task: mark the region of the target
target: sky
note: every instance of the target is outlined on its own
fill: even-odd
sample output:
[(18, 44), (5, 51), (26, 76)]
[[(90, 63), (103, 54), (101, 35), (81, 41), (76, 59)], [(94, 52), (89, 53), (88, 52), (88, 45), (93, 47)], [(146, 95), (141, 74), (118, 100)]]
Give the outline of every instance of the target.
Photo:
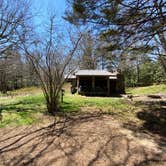
[(32, 1), (32, 2), (34, 9), (35, 10), (40, 12), (44, 15), (43, 16), (47, 14), (48, 10), (51, 11), (49, 10), (54, 10), (57, 15), (57, 17), (59, 17), (60, 18), (63, 14), (65, 10), (66, 6), (66, 0), (36, 0)]
[(32, 2), (33, 12), (35, 16), (35, 20), (34, 21), (37, 26), (38, 24), (40, 31), (41, 29), (40, 25), (42, 25), (48, 21), (48, 14), (53, 12), (54, 14), (55, 12), (56, 18), (59, 24), (63, 24), (64, 23), (64, 19), (63, 21), (62, 17), (64, 14), (66, 7), (66, 0), (33, 0)]
[[(63, 19), (64, 13), (67, 6), (66, 0), (32, 0), (32, 13), (34, 14), (34, 18), (33, 23), (38, 36), (39, 37), (43, 38), (47, 33), (46, 28), (48, 28), (49, 18), (49, 14), (53, 13), (54, 14), (56, 15), (55, 30), (59, 36), (61, 40), (62, 43), (63, 41), (66, 45), (70, 45), (71, 40), (70, 39), (70, 34), (71, 32), (73, 35), (75, 31), (75, 27), (68, 22)], [(69, 30), (70, 32), (69, 34)]]

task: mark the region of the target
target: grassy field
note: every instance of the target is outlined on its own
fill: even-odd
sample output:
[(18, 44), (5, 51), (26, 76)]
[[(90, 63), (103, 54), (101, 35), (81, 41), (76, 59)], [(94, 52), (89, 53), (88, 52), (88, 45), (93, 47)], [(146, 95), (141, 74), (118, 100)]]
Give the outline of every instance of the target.
[(3, 118), (1, 124), (0, 122), (0, 127), (3, 127), (7, 125), (26, 125), (34, 123), (40, 121), (40, 120), (45, 112), (46, 108), (43, 96), (40, 90), (33, 88), (27, 88), (21, 90), (12, 92), (9, 96), (4, 96), (0, 98), (1, 109)]
[(129, 88), (125, 91), (130, 94), (137, 95), (146, 95), (160, 93), (166, 93), (166, 85), (164, 84), (160, 84), (162, 85), (155, 85), (144, 87), (130, 88)]
[[(18, 90), (11, 92), (7, 95), (0, 95), (0, 102), (1, 110), (3, 118), (0, 124), (0, 128), (8, 125), (27, 125), (35, 123), (39, 123), (43, 121), (48, 115), (46, 111), (46, 107), (44, 98), (40, 89), (32, 87), (30, 88), (26, 88)], [(110, 114), (121, 121), (138, 121), (136, 114), (139, 108), (135, 106), (125, 99), (116, 97), (88, 97), (77, 95), (78, 94), (73, 95), (69, 93), (69, 85), (65, 86), (66, 92), (65, 91), (64, 101), (61, 105), (62, 111), (69, 114), (90, 112), (95, 111), (99, 111)], [(127, 90), (128, 93), (137, 94), (148, 94), (162, 92), (166, 91), (166, 85), (156, 86), (130, 89)]]

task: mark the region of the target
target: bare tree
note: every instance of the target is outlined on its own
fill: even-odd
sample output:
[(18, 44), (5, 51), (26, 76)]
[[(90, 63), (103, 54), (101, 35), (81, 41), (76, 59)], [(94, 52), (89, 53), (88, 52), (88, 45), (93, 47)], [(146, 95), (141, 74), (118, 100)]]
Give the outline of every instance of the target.
[(74, 56), (78, 46), (79, 42), (81, 39), (81, 34), (75, 41), (73, 37), (71, 37), (71, 42), (68, 41), (68, 43), (72, 44), (72, 48), (68, 49), (68, 51), (64, 51), (64, 47), (62, 45), (58, 46), (60, 42), (58, 36), (57, 38), (57, 33), (55, 33), (55, 16), (51, 14), (49, 22), (49, 25), (46, 30), (47, 32), (47, 37), (43, 43), (43, 41), (36, 44), (36, 50), (34, 51), (29, 51), (28, 48), (24, 44), (24, 48), (26, 52), (27, 56), (33, 65), (34, 68), (41, 83), (41, 87), (45, 98), (48, 112), (52, 114), (53, 115), (60, 110), (59, 99), (60, 101), (60, 92), (64, 83), (66, 78), (76, 69), (74, 68), (68, 67)]
[(3, 93), (7, 93), (8, 89), (9, 90), (17, 89), (23, 87), (23, 65), (24, 65), (21, 59), (21, 55), (15, 50), (8, 50), (5, 55), (6, 55), (6, 57), (1, 59), (0, 62), (0, 91)]
[(96, 43), (95, 38), (89, 33), (91, 32), (84, 32), (82, 36), (82, 38), (80, 42), (80, 59), (79, 68), (82, 69), (96, 69), (97, 67), (97, 61), (98, 57), (96, 53), (95, 55)]
[(7, 55), (5, 54), (6, 50), (16, 47), (21, 44), (22, 41), (26, 39), (28, 35), (27, 34), (31, 32), (29, 29), (30, 28), (29, 23), (32, 17), (31, 13), (30, 12), (30, 2), (27, 0), (15, 1), (17, 0), (0, 0), (0, 58), (2, 58)]

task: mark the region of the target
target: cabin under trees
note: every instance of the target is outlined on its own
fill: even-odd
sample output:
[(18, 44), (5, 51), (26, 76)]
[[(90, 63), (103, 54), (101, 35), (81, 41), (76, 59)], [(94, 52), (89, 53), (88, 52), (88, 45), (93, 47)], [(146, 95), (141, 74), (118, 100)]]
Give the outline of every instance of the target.
[(78, 94), (88, 96), (110, 96), (117, 95), (121, 94), (125, 92), (124, 84), (124, 80), (122, 76), (117, 72), (110, 72), (103, 70), (80, 70), (71, 75), (67, 78), (68, 83), (69, 82), (71, 82), (71, 93), (74, 93), (78, 92)]

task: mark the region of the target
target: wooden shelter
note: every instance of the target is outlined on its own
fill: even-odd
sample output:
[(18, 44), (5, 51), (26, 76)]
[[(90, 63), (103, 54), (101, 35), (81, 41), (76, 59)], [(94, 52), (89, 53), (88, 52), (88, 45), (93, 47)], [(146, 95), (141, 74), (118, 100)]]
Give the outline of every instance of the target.
[(110, 96), (115, 94), (124, 93), (124, 88), (120, 87), (119, 80), (121, 83), (122, 79), (120, 79), (120, 74), (119, 74), (116, 72), (114, 72), (114, 73), (103, 70), (79, 70), (73, 75), (68, 77), (68, 81), (72, 83), (71, 92), (73, 93), (77, 91), (79, 94), (89, 96)]

